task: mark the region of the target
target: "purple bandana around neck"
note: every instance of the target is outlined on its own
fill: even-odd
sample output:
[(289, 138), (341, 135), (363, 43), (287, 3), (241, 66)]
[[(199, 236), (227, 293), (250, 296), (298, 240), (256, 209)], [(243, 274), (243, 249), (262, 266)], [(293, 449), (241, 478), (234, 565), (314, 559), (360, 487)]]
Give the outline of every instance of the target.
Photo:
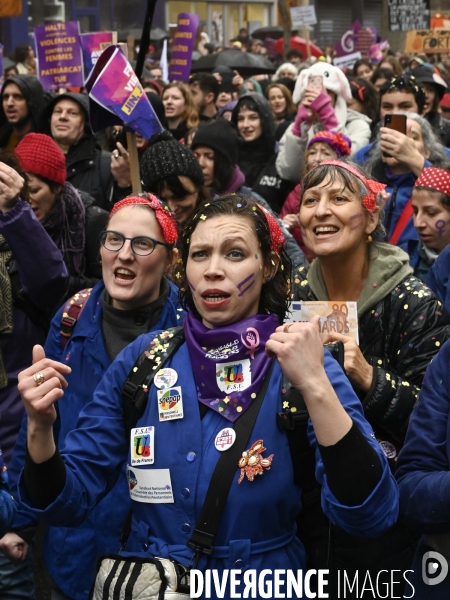
[(213, 329), (206, 327), (189, 311), (184, 322), (185, 333), (193, 370), (199, 401), (232, 422), (236, 421), (250, 406), (260, 388), (271, 361), (265, 351), (266, 342), (279, 324), (278, 317), (273, 314), (269, 315), (257, 314), (229, 326)]

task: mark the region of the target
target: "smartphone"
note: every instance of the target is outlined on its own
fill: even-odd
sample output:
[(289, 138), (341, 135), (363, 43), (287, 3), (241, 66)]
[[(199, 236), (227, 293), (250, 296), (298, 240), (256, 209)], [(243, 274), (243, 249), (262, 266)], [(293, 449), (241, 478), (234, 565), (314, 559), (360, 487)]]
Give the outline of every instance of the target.
[(384, 118), (384, 127), (386, 127), (397, 131), (405, 135), (406, 135), (407, 117), (406, 115), (394, 114), (386, 114)]
[[(407, 119), (407, 115), (393, 114), (386, 114), (384, 118), (384, 127), (392, 129), (406, 135)], [(384, 152), (381, 154), (385, 157), (390, 157), (392, 156)]]
[(323, 76), (319, 75), (309, 75), (308, 78), (308, 87), (310, 87), (318, 90), (321, 91), (323, 90)]

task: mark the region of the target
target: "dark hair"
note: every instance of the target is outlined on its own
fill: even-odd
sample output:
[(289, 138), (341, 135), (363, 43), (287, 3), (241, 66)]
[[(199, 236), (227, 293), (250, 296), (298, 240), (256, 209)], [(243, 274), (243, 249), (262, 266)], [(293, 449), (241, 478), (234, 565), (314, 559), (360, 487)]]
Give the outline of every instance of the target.
[(286, 58), (288, 61), (293, 57), (297, 57), (301, 59), (302, 60), (304, 59), (304, 55), (303, 54), (299, 49), (295, 48), (292, 48), (288, 50), (286, 54)]
[(238, 109), (238, 113), (242, 112), (244, 109), (256, 112), (260, 114), (259, 108), (257, 104), (254, 99), (250, 96), (243, 96), (239, 103)]
[(361, 102), (363, 108), (362, 112), (372, 120), (372, 122), (377, 122), (379, 118), (379, 94), (375, 87), (368, 81), (362, 78), (354, 77), (349, 78), (350, 89), (353, 98)]
[(365, 65), (369, 67), (372, 71), (374, 69), (374, 65), (367, 59), (366, 58), (362, 58), (358, 60), (354, 63), (353, 70), (353, 75), (354, 77), (358, 77), (358, 69), (361, 65)]
[[(179, 299), (184, 308), (196, 311), (191, 290), (186, 277), (186, 269), (189, 253), (189, 243), (192, 235), (201, 219), (223, 215), (237, 216), (247, 219), (255, 228), (255, 232), (260, 245), (264, 263), (268, 268), (273, 262), (273, 252), (271, 248), (271, 237), (268, 222), (264, 212), (252, 199), (239, 193), (222, 196), (211, 200), (200, 208), (187, 223), (182, 233), (181, 248), (181, 259), (176, 268), (177, 281), (180, 288)], [(289, 309), (291, 262), (283, 246), (279, 253), (280, 263), (275, 273), (262, 287), (258, 312), (274, 313), (279, 317), (280, 323), (284, 321), (286, 313)]]
[[(176, 198), (181, 199), (193, 192), (186, 189), (180, 180), (178, 175), (170, 175), (158, 181), (148, 190), (159, 198), (161, 197), (166, 187)], [(197, 206), (208, 199), (208, 195), (204, 186), (195, 181), (190, 178), (192, 182), (195, 186), (198, 194)]]
[(20, 44), (16, 46), (14, 55), (15, 57), (15, 61), (18, 63), (24, 63), (28, 56), (30, 48), (29, 44)]
[(401, 75), (403, 70), (401, 65), (398, 59), (394, 56), (389, 55), (385, 57), (380, 61), (380, 64), (387, 63), (388, 63), (392, 66), (392, 70), (396, 76)]
[(236, 165), (231, 163), (227, 156), (214, 152), (214, 179), (211, 186), (214, 193), (223, 194), (229, 185), (235, 169)]
[(377, 68), (373, 73), (370, 79), (370, 82), (375, 85), (375, 84), (378, 79), (382, 79), (391, 80), (393, 76), (392, 74), (392, 70), (391, 69), (383, 68)]
[[(343, 186), (343, 190), (347, 189), (354, 194), (358, 195), (362, 201), (365, 194), (361, 189), (364, 184), (361, 180), (346, 169), (337, 165), (324, 165), (320, 164), (306, 174), (302, 182), (302, 186), (300, 202), (301, 207), (305, 193), (312, 188), (320, 185), (329, 177), (329, 181), (327, 185), (331, 185), (337, 180), (342, 181)], [(380, 216), (376, 227), (372, 235), (374, 241), (384, 241), (385, 237), (385, 231), (382, 223), (383, 219), (382, 210), (380, 210)], [(339, 159), (340, 161), (353, 167), (366, 179), (372, 179), (371, 175), (358, 164), (348, 160)], [(371, 213), (361, 204), (364, 211), (368, 214)]]
[(189, 83), (192, 84), (198, 83), (201, 91), (206, 94), (210, 93), (214, 93), (214, 101), (215, 103), (220, 92), (220, 85), (216, 77), (209, 73), (200, 72), (193, 74), (190, 78)]
[(405, 92), (413, 95), (418, 108), (418, 113), (422, 114), (426, 99), (424, 90), (422, 84), (413, 76), (408, 74), (391, 77), (390, 80), (386, 81), (380, 89), (380, 102), (384, 95), (395, 91)]

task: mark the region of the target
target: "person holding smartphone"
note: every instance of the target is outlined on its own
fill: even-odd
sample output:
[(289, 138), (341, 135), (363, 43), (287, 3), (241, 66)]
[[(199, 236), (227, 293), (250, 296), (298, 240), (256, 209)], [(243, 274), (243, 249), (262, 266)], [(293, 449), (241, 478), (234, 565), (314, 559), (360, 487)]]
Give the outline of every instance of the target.
[(352, 96), (349, 83), (342, 70), (326, 62), (319, 61), (311, 67), (302, 71), (298, 77), (292, 100), (299, 105), (297, 115), (294, 122), (286, 131), (280, 142), (279, 151), (276, 163), (276, 167), (279, 174), (283, 179), (299, 183), (304, 165), (304, 157), (308, 143), (317, 132), (325, 130), (343, 134), (351, 140), (352, 154), (369, 142), (371, 121), (366, 115), (347, 108), (347, 102)]

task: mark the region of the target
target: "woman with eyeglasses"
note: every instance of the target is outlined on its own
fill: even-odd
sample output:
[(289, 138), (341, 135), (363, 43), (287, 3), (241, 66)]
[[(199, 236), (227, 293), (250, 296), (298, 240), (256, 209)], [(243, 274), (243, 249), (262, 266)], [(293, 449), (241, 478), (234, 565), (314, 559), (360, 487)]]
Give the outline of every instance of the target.
[[(75, 428), (80, 411), (92, 399), (95, 389), (115, 357), (141, 334), (165, 329), (182, 324), (185, 315), (177, 300), (177, 288), (163, 276), (171, 266), (177, 254), (174, 248), (178, 235), (177, 225), (168, 207), (151, 194), (128, 197), (115, 205), (100, 239), (100, 251), (103, 279), (89, 292), (84, 290), (63, 305), (53, 320), (45, 347), (45, 357), (65, 363), (71, 368), (64, 400), (56, 406), (58, 414), (55, 431), (58, 447), (63, 448), (68, 433)], [(124, 466), (123, 473), (116, 485), (79, 528), (49, 527), (43, 545), (44, 560), (53, 583), (52, 600), (87, 600), (94, 575), (95, 565), (100, 555), (120, 550), (120, 533), (130, 507)], [(0, 543), (0, 548), (12, 560), (18, 562), (24, 559), (27, 546), (19, 533), (37, 523), (37, 517), (19, 507), (18, 515), (14, 524), (14, 533), (8, 533)], [(10, 473), (13, 485), (12, 492), (17, 499), (15, 483), (24, 461), (27, 422), (24, 421), (14, 453)], [(65, 317), (68, 324), (74, 313), (74, 305), (78, 312), (73, 330), (65, 328)], [(42, 355), (34, 356), (34, 361), (44, 357), (42, 349)]]

